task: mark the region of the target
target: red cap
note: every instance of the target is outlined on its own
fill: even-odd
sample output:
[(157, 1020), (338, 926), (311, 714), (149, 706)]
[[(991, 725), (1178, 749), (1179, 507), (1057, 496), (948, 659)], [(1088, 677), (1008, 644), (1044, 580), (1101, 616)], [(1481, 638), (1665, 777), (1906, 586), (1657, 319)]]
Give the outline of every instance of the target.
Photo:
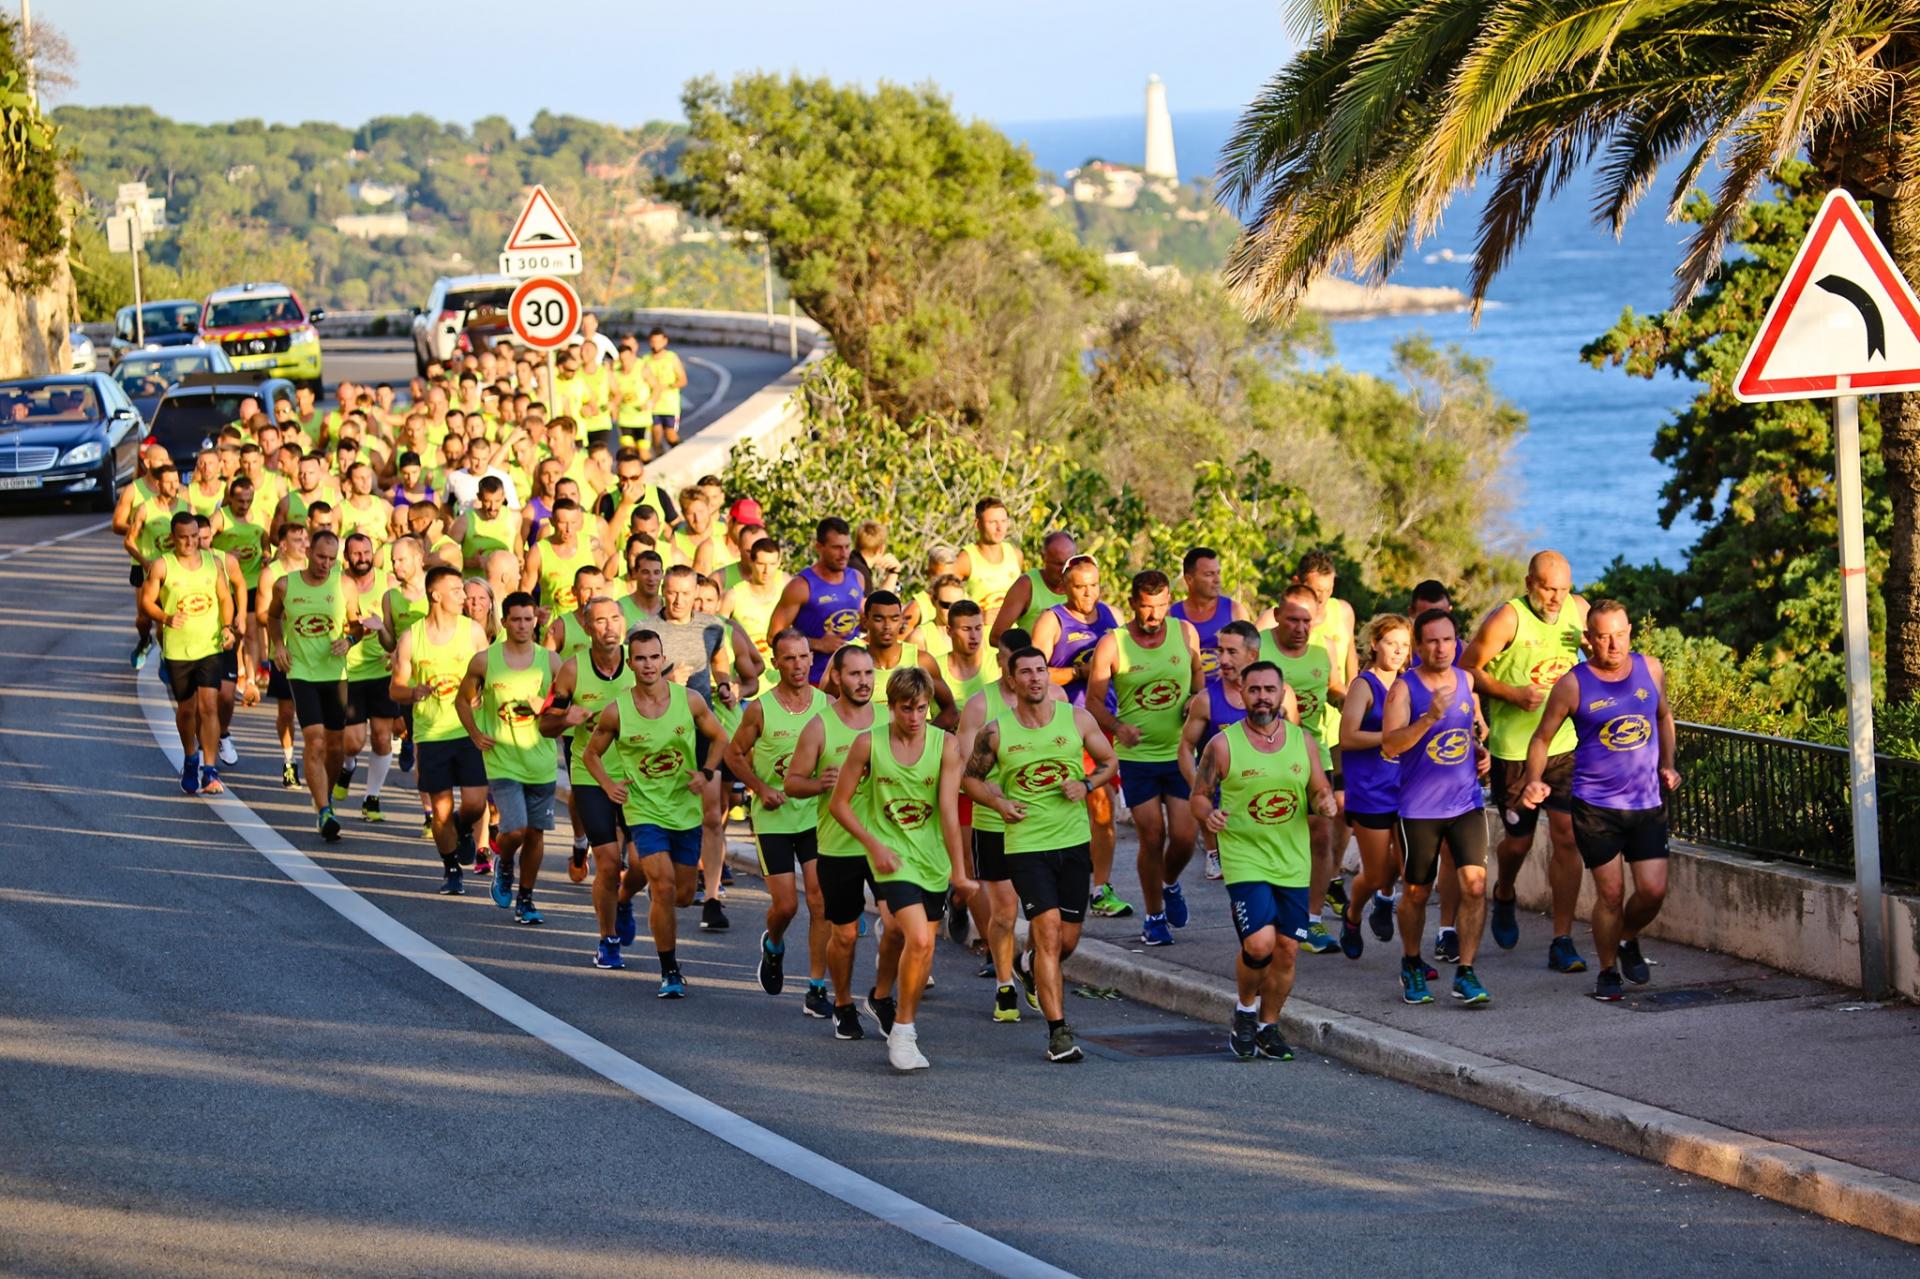
[(744, 498), (736, 501), (729, 510), (728, 523), (735, 526), (744, 526), (748, 525), (763, 526), (764, 520), (760, 506), (754, 499)]

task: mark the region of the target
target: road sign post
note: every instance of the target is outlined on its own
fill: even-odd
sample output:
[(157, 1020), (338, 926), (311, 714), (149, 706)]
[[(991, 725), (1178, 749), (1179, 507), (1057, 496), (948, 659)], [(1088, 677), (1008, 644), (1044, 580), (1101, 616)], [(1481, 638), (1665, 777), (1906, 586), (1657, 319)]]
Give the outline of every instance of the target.
[(1862, 987), (1870, 997), (1881, 998), (1887, 991), (1886, 921), (1881, 879), (1872, 683), (1858, 417), (1859, 393), (1920, 392), (1920, 300), (1845, 191), (1830, 191), (1790, 267), (1734, 382), (1734, 395), (1744, 401), (1827, 398), (1834, 399), (1835, 463), (1849, 739), (1851, 824), (1859, 918)]

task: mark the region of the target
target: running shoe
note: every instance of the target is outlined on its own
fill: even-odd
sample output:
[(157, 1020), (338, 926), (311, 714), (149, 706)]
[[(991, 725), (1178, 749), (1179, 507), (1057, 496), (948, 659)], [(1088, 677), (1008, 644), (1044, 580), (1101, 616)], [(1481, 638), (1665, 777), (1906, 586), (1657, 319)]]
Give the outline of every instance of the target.
[(1349, 959), (1357, 960), (1362, 956), (1364, 949), (1364, 941), (1359, 926), (1343, 916), (1339, 938), (1339, 944), (1342, 951)]
[(281, 778), (281, 783), (284, 789), (296, 789), (301, 785), (294, 762), (289, 761), (284, 763)]
[(1223, 877), (1218, 851), (1213, 849), (1208, 849), (1205, 854), (1204, 861), (1204, 878), (1210, 881), (1220, 881)]
[(1428, 982), (1438, 981), (1439, 973), (1432, 963), (1421, 957), (1416, 957), (1416, 961), (1420, 966), (1424, 976)]
[(1549, 949), (1547, 966), (1554, 971), (1570, 973), (1586, 972), (1587, 966), (1585, 960), (1580, 956), (1570, 936), (1560, 936), (1552, 939)]
[(1368, 919), (1369, 925), (1377, 940), (1384, 943), (1392, 941), (1395, 927), (1395, 905), (1392, 899), (1376, 895), (1370, 905)]
[(769, 933), (763, 931), (760, 941), (757, 976), (763, 989), (769, 995), (779, 995), (784, 987), (784, 945), (776, 949), (770, 939)]
[(1055, 1063), (1075, 1063), (1084, 1060), (1084, 1053), (1075, 1041), (1074, 1036), (1069, 1026), (1064, 1024), (1050, 1031), (1046, 1053), (1046, 1060)]
[(463, 872), (455, 865), (446, 869), (443, 878), (443, 883), (439, 891), (440, 894), (449, 896), (464, 895), (463, 878)]
[(1344, 912), (1347, 904), (1348, 898), (1344, 881), (1337, 876), (1329, 882), (1325, 897), (1325, 908), (1337, 914)]
[(633, 945), (637, 934), (637, 924), (632, 900), (623, 900), (616, 904), (616, 939), (620, 945)]
[(199, 753), (196, 752), (185, 756), (180, 776), (180, 787), (185, 794), (192, 795), (197, 794), (200, 788), (202, 766)]
[(744, 805), (736, 804), (730, 807), (728, 814), (728, 821), (735, 823), (745, 822), (747, 818), (747, 811)]
[(838, 1040), (850, 1041), (864, 1039), (864, 1031), (860, 1023), (858, 1011), (853, 1004), (842, 1006), (836, 1006), (833, 1011), (835, 1024), (834, 1037)]
[(407, 737), (402, 741), (397, 759), (397, 768), (403, 772), (412, 772), (415, 764), (415, 744), (411, 737)]
[(956, 945), (965, 946), (971, 934), (971, 915), (964, 900), (955, 895), (950, 895), (945, 923), (947, 936)]
[(1133, 914), (1133, 905), (1119, 898), (1110, 883), (1101, 885), (1089, 906), (1093, 914), (1105, 917), (1125, 917)]
[(603, 937), (598, 944), (594, 962), (596, 967), (603, 969), (622, 969), (626, 966), (621, 954), (621, 945), (617, 938)]
[(833, 1015), (833, 1007), (825, 982), (814, 982), (810, 981), (803, 1000), (803, 1013), (810, 1018), (827, 1019)]
[(1503, 900), (1496, 896), (1491, 901), (1490, 922), (1490, 933), (1496, 944), (1503, 950), (1510, 950), (1516, 947), (1519, 939), (1519, 928), (1517, 918), (1517, 901), (1511, 898)]
[(1451, 985), (1451, 995), (1468, 1007), (1482, 1006), (1490, 1002), (1490, 995), (1478, 979), (1471, 965), (1462, 965), (1457, 969)]
[(497, 859), (492, 869), (490, 886), (492, 901), (499, 909), (509, 909), (513, 904), (513, 875), (504, 859)]
[(730, 928), (730, 923), (720, 902), (716, 899), (710, 899), (703, 904), (699, 928), (705, 931), (724, 931)]
[(1032, 968), (1032, 951), (1017, 953), (1013, 965), (1015, 974), (1024, 989), (1024, 997), (1030, 1009), (1038, 1011), (1040, 1007), (1037, 997), (1037, 990), (1035, 978)]
[(317, 822), (319, 832), (326, 842), (337, 842), (341, 836), (341, 826), (330, 804), (319, 812)]
[(1403, 1001), (1410, 1005), (1425, 1005), (1434, 1002), (1427, 985), (1428, 979), (1424, 966), (1419, 960), (1403, 959), (1399, 975), (1403, 991)]
[[(733, 877), (729, 864), (723, 861), (722, 866), (720, 882), (722, 890), (733, 885)], [(724, 896), (724, 892), (720, 895)]]
[(462, 829), (457, 820), (454, 822), (456, 834), (456, 845), (455, 856), (458, 863), (464, 867), (475, 867), (478, 854), (474, 836), (471, 827)]
[(1624, 992), (1624, 985), (1621, 974), (1612, 968), (1599, 970), (1592, 998), (1601, 1002), (1618, 1002), (1622, 1000)]
[(347, 775), (347, 780), (336, 778), (332, 790), (332, 799), (337, 803), (344, 803), (350, 796), (351, 775)]
[(545, 919), (530, 896), (521, 896), (516, 900), (513, 910), (513, 917), (517, 924), (532, 926), (542, 925)]
[(656, 998), (665, 999), (675, 999), (684, 998), (686, 991), (686, 983), (682, 973), (677, 967), (663, 972)]
[(1627, 982), (1637, 985), (1646, 985), (1650, 980), (1650, 965), (1643, 955), (1637, 939), (1623, 939), (1618, 945), (1618, 958), (1621, 974)]
[(216, 767), (207, 766), (200, 769), (200, 793), (204, 795), (220, 795), (226, 792)]
[(363, 799), (361, 814), (363, 821), (370, 823), (379, 823), (384, 822), (384, 816), (381, 809), (381, 800), (373, 795)]
[(1306, 937), (1300, 942), (1301, 948), (1315, 954), (1331, 953), (1340, 949), (1339, 944), (1318, 919), (1309, 924)]
[(1442, 928), (1436, 936), (1434, 947), (1435, 958), (1441, 962), (1458, 963), (1460, 954), (1457, 932), (1450, 928)]
[(864, 1011), (880, 1025), (883, 1033), (891, 1034), (897, 1009), (896, 1001), (893, 997), (881, 998), (876, 996), (871, 989), (864, 1001)]
[(992, 1016), (994, 1021), (1004, 1023), (1018, 1023), (1021, 1019), (1020, 1004), (1020, 995), (1013, 984), (1007, 984), (996, 987), (995, 1002)]
[(1290, 1061), (1294, 1059), (1294, 1052), (1281, 1035), (1276, 1025), (1267, 1025), (1259, 1028), (1255, 1036), (1255, 1048), (1261, 1058), (1277, 1061)]
[(218, 750), (218, 756), (221, 763), (229, 766), (236, 765), (239, 761), (237, 749), (231, 737), (224, 734), (220, 739)]
[(1228, 1044), (1230, 1055), (1239, 1060), (1251, 1060), (1256, 1056), (1257, 1013), (1253, 1011), (1241, 1011), (1236, 1009), (1232, 1015)]
[(137, 672), (143, 670), (147, 663), (153, 646), (153, 641), (149, 638), (138, 641), (129, 656), (131, 668)]
[(498, 851), (496, 846), (490, 843), (486, 846), (476, 849), (474, 861), (474, 868), (477, 874), (490, 874), (494, 865), (498, 859)]
[(433, 833), (432, 820), (430, 815), (425, 815), (422, 820), (421, 835), (422, 839), (433, 840)]
[(917, 1047), (917, 1029), (910, 1025), (898, 1025), (889, 1032), (887, 1050), (889, 1064), (896, 1070), (904, 1073), (928, 1068), (930, 1063)]
[(1174, 941), (1167, 915), (1161, 914), (1145, 916), (1141, 937), (1143, 944), (1150, 947), (1174, 945)]
[(982, 979), (996, 976), (996, 970), (990, 955), (983, 955), (981, 964), (976, 971), (976, 977)]
[(1189, 908), (1180, 885), (1176, 883), (1163, 886), (1163, 910), (1166, 921), (1174, 928), (1185, 928), (1190, 916)]
[(574, 883), (581, 883), (586, 879), (588, 846), (583, 842), (578, 842), (572, 847), (568, 868), (569, 880)]

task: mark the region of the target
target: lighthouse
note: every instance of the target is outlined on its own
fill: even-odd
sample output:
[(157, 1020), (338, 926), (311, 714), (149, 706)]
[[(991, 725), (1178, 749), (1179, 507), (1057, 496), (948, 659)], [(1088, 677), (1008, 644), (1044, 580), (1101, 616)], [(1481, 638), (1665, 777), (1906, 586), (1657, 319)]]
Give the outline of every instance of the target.
[(1150, 76), (1145, 89), (1145, 159), (1143, 170), (1148, 177), (1177, 181), (1178, 177), (1171, 120), (1166, 101), (1165, 87), (1158, 74)]

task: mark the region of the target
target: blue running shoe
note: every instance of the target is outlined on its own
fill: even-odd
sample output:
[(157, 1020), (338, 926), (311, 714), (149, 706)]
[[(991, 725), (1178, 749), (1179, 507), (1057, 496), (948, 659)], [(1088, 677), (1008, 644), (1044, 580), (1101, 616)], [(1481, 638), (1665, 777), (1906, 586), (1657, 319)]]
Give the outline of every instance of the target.
[(1519, 929), (1517, 919), (1517, 902), (1513, 899), (1501, 899), (1497, 897), (1492, 898), (1490, 916), (1490, 932), (1493, 939), (1502, 950), (1510, 950), (1516, 947), (1519, 939)]
[(1570, 973), (1579, 973), (1587, 970), (1586, 962), (1578, 953), (1570, 936), (1554, 937), (1550, 944), (1547, 966), (1554, 971)]
[(1391, 899), (1375, 895), (1370, 907), (1368, 919), (1369, 925), (1377, 940), (1384, 943), (1392, 941), (1395, 927), (1395, 905)]
[(129, 657), (131, 668), (136, 672), (143, 670), (149, 659), (153, 646), (152, 638), (144, 638), (139, 640)]
[(868, 919), (863, 912), (857, 922), (857, 938), (867, 938), (869, 929)]
[(1364, 949), (1364, 940), (1357, 924), (1343, 918), (1339, 939), (1341, 950), (1349, 959), (1357, 960), (1362, 956)]
[(1407, 961), (1403, 959), (1399, 975), (1403, 990), (1403, 1001), (1410, 1005), (1431, 1004), (1434, 1000), (1428, 988), (1424, 964), (1417, 960)]
[(1189, 921), (1189, 909), (1184, 897), (1184, 892), (1178, 883), (1163, 886), (1164, 903), (1163, 908), (1166, 921), (1174, 928), (1184, 928)]
[(1457, 932), (1451, 928), (1442, 928), (1436, 936), (1434, 948), (1435, 958), (1443, 962), (1458, 963), (1460, 956), (1459, 944)]
[(185, 794), (194, 795), (199, 792), (201, 776), (201, 757), (197, 751), (185, 757), (180, 777), (180, 787)]
[(318, 816), (318, 823), (319, 833), (326, 842), (338, 842), (341, 837), (342, 827), (330, 805), (321, 810)]
[(1600, 971), (1597, 976), (1595, 989), (1592, 996), (1597, 1002), (1618, 1002), (1622, 1000), (1624, 992), (1624, 986), (1621, 974), (1610, 967)]
[(595, 960), (595, 966), (602, 969), (623, 969), (625, 964), (621, 954), (621, 946), (617, 939), (610, 937), (603, 937), (598, 944)]
[(514, 903), (513, 916), (516, 923), (521, 925), (536, 926), (544, 923), (544, 918), (530, 897), (522, 896)]
[(1463, 965), (1456, 970), (1451, 989), (1453, 998), (1461, 1000), (1466, 1007), (1484, 1006), (1490, 1002), (1490, 995), (1478, 979), (1471, 965)]
[(513, 875), (504, 858), (495, 858), (490, 883), (491, 898), (496, 907), (508, 910), (513, 904)]
[(409, 736), (403, 739), (397, 762), (398, 769), (403, 772), (412, 772), (415, 764), (415, 744), (412, 738)]
[(1620, 967), (1620, 975), (1628, 982), (1638, 985), (1646, 985), (1651, 977), (1649, 961), (1645, 959), (1637, 939), (1624, 939), (1618, 943), (1618, 960)]
[(1144, 945), (1151, 947), (1172, 945), (1174, 940), (1168, 918), (1165, 914), (1147, 916), (1144, 920), (1141, 938)]
[(637, 927), (634, 909), (631, 900), (619, 901), (616, 908), (616, 937), (621, 946), (632, 945), (637, 935)]
[(1309, 926), (1306, 937), (1299, 942), (1302, 949), (1314, 954), (1322, 954), (1331, 953), (1339, 949), (1340, 945), (1317, 918)]
[(663, 973), (657, 995), (661, 999), (678, 999), (685, 997), (686, 987), (682, 973), (676, 968)]
[(225, 787), (221, 781), (217, 768), (208, 766), (200, 769), (200, 794), (205, 795), (220, 795), (225, 793)]

